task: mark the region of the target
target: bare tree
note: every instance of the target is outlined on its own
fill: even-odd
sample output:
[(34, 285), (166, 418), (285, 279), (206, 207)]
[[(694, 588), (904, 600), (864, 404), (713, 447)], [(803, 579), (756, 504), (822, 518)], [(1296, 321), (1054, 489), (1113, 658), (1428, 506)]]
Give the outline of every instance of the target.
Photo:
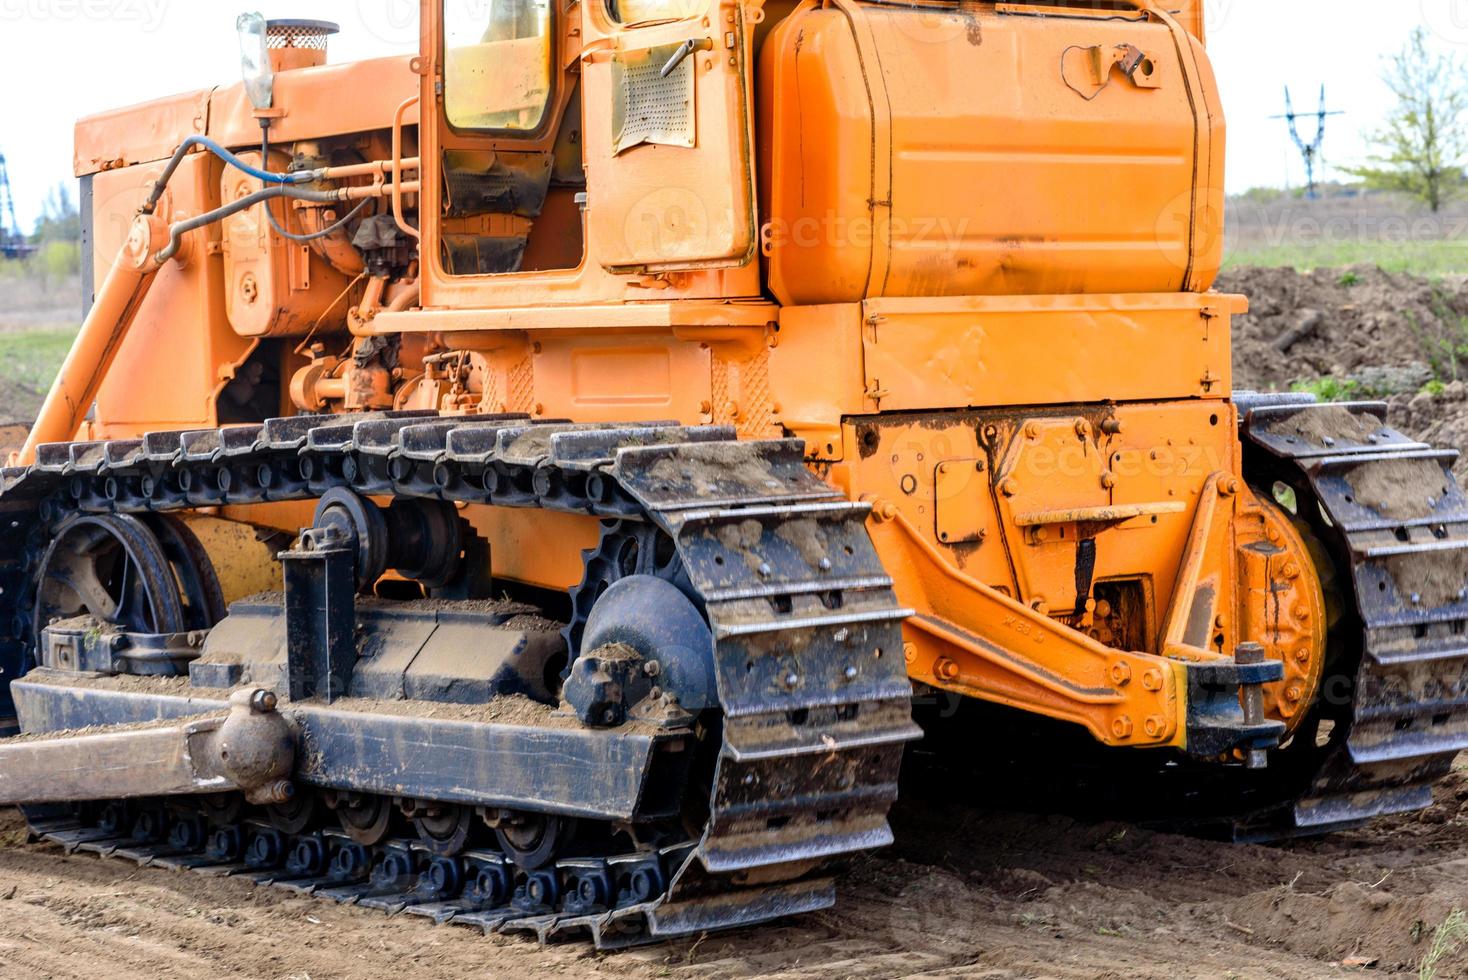
[(1458, 56), (1438, 53), (1429, 47), (1426, 27), (1416, 28), (1402, 51), (1390, 57), (1383, 79), (1398, 101), (1381, 129), (1369, 137), (1374, 150), (1367, 165), (1349, 170), (1371, 188), (1404, 192), (1424, 202), (1436, 213), (1462, 186), (1464, 178), (1463, 160), (1468, 154), (1468, 127), (1464, 114), (1468, 107), (1468, 87), (1465, 83), (1465, 66)]
[(60, 182), (49, 191), (42, 204), (42, 214), (33, 237), (38, 244), (53, 241), (77, 241), (80, 237), (80, 218), (70, 186), (64, 182)]

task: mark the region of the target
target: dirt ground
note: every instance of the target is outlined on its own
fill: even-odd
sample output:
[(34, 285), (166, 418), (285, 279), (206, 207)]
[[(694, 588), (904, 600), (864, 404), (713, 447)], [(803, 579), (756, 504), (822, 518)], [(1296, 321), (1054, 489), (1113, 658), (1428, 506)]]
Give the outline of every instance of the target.
[[(1430, 811), (1329, 838), (1271, 846), (1234, 845), (1173, 836), (1123, 824), (984, 809), (944, 800), (908, 798), (894, 812), (897, 846), (859, 860), (842, 882), (837, 909), (745, 934), (720, 935), (606, 956), (574, 943), (550, 946), (320, 902), (230, 880), (134, 866), (27, 842), (16, 814), (0, 812), (0, 977), (304, 979), (582, 977), (814, 978), (948, 977), (1083, 980), (1290, 980), (1363, 975), (1468, 978), (1468, 944), (1452, 951), (1454, 909), (1468, 908), (1468, 761), (1466, 757)], [(1468, 451), (1468, 285), (1388, 275), (1366, 268), (1302, 275), (1285, 269), (1230, 272), (1220, 287), (1252, 295), (1254, 312), (1235, 323), (1237, 386), (1281, 390), (1302, 382), (1353, 397), (1387, 397), (1396, 423), (1406, 430)], [(1439, 940), (1447, 951), (1430, 974), (1421, 969)]]
[[(1440, 925), (1468, 895), (1468, 772), (1459, 772), (1430, 812), (1326, 840), (1267, 847), (1233, 845), (1165, 835), (1118, 823), (1082, 823), (1067, 818), (1009, 814), (917, 800), (902, 804), (895, 815), (898, 846), (859, 861), (843, 882), (837, 909), (746, 934), (720, 935), (605, 956), (577, 943), (540, 948), (531, 940), (497, 936), (288, 895), (240, 881), (148, 868), (28, 843), (12, 816), (0, 850), (0, 976), (158, 980), (239, 977), (304, 980), (517, 978), (531, 975), (642, 978), (853, 978), (938, 977), (1088, 980), (1298, 980), (1357, 975), (1416, 976)], [(1468, 976), (1468, 955), (1441, 959), (1438, 978)]]
[[(1227, 272), (1218, 285), (1221, 290), (1245, 294), (1250, 298), (1250, 313), (1234, 321), (1234, 387), (1266, 390), (1307, 387), (1330, 399), (1385, 400), (1391, 405), (1390, 422), (1415, 437), (1468, 452), (1468, 277), (1451, 277), (1433, 280), (1361, 267), (1300, 273), (1290, 269), (1243, 269)], [(1468, 477), (1467, 461), (1459, 466), (1459, 477)]]

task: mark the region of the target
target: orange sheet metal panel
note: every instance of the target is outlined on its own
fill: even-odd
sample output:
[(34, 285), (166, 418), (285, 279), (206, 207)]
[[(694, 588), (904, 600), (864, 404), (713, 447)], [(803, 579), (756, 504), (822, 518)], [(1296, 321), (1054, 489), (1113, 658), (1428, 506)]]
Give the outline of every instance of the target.
[[(658, 270), (745, 265), (754, 255), (753, 186), (743, 4), (723, 0), (707, 9), (705, 15), (617, 29), (604, 21), (599, 4), (586, 11), (587, 46), (597, 45), (600, 36), (616, 40), (611, 56), (584, 58), (582, 72), (587, 110), (593, 120), (585, 129), (587, 182), (597, 190), (586, 216), (589, 250), (605, 268)], [(709, 45), (680, 61), (664, 80), (660, 72), (689, 37)], [(659, 121), (669, 132), (643, 133), (648, 117)]]
[[(386, 129), (397, 106), (419, 91), (419, 77), (410, 69), (410, 58), (403, 56), (308, 68), (278, 73), (275, 84), (275, 105), (285, 109), (284, 115), (272, 122), (271, 142), (281, 144), (285, 142)], [(259, 146), (260, 128), (241, 83), (214, 91), (211, 103), (209, 136), (230, 147)], [(417, 125), (417, 108), (405, 113), (405, 125)]]
[[(803, 6), (773, 30), (761, 54), (759, 125), (770, 289), (785, 304), (837, 303), (878, 296), (1155, 292), (1209, 288), (1222, 256), (1216, 221), (1222, 207), (1223, 120), (1213, 79), (1200, 44), (1161, 22), (1121, 18), (1032, 16), (981, 9), (912, 8), (843, 2)], [(1141, 57), (1113, 64), (1113, 56), (1127, 44)]]
[[(225, 317), (221, 262), (210, 246), (218, 237), (218, 228), (197, 230), (186, 236), (179, 257), (161, 268), (97, 394), (93, 438), (121, 438), (155, 430), (211, 427), (217, 424), (216, 394), (251, 348), (251, 342), (236, 335)], [(154, 163), (99, 173), (94, 179), (94, 258), (99, 283), (116, 257), (131, 219), (165, 165)], [(170, 222), (218, 207), (222, 165), (210, 155), (195, 155), (184, 161), (161, 200), (157, 214)]]
[(155, 161), (170, 156), (181, 142), (190, 135), (205, 132), (208, 126), (211, 90), (201, 89), (87, 117), (78, 121), (75, 128), (74, 171), (77, 177), (132, 164)]
[(538, 414), (553, 418), (571, 418), (585, 422), (660, 419), (677, 420), (685, 424), (699, 424), (710, 395), (711, 374), (710, 353), (703, 344), (682, 342), (667, 334), (598, 332), (577, 335), (534, 333), (533, 384)]
[(878, 397), (882, 412), (988, 406), (1086, 403), (1195, 398), (1224, 399), (1231, 391), (1229, 314), (1241, 308), (1231, 297), (1203, 294), (1145, 294), (1105, 296), (920, 298), (868, 300), (862, 308), (866, 388)]
[(1201, 41), (1206, 43), (1207, 18), (1204, 0), (1172, 0), (1164, 7), (1170, 11), (1180, 24)]
[[(190, 135), (206, 134), (231, 147), (259, 146), (260, 129), (241, 84), (228, 87), (198, 90), (82, 118), (75, 127), (74, 171), (77, 177), (122, 166), (165, 159)], [(389, 123), (393, 108), (418, 91), (419, 77), (410, 70), (408, 57), (396, 57), (281, 72), (276, 79), (276, 105), (289, 108), (272, 126), (272, 141), (282, 142), (381, 129)], [(417, 125), (416, 108), (406, 114), (407, 125)]]

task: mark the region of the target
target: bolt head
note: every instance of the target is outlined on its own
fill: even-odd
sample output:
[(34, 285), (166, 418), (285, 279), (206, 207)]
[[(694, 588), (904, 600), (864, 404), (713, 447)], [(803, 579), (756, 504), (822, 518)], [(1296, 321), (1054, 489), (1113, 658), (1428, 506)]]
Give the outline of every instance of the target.
[(1125, 714), (1114, 719), (1111, 726), (1113, 735), (1118, 739), (1125, 739), (1130, 738), (1133, 732), (1133, 723), (1130, 717)]
[(1162, 672), (1156, 669), (1150, 669), (1142, 675), (1142, 682), (1145, 689), (1153, 692), (1158, 691), (1162, 688), (1164, 680)]
[(758, 568), (758, 573), (763, 577), (769, 577), (772, 573), (772, 567), (767, 563), (761, 563)]
[(825, 571), (830, 571), (833, 566), (829, 558), (822, 558), (819, 563), (820, 570)]
[(858, 671), (856, 667), (849, 664), (842, 673), (847, 681), (854, 681), (858, 675)]

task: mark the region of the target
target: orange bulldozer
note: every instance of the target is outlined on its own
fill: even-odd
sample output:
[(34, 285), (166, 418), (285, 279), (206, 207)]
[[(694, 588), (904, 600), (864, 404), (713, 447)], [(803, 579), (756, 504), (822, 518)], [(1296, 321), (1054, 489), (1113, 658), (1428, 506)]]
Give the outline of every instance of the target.
[(913, 695), (986, 710), (949, 753), (992, 756), (1029, 731), (1081, 735), (1153, 788), (1132, 806), (1170, 811), (1183, 784), (1190, 815), (1253, 840), (1324, 832), (1422, 806), (1468, 737), (1468, 503), (1449, 472), (1453, 457), (1387, 427), (1384, 407), (1232, 390), (1230, 321), (1247, 300), (1212, 291), (1222, 254), (1224, 118), (1205, 46), (1203, 4), (1138, 0), (422, 0), (417, 52), (363, 63), (329, 64), (327, 22), (239, 18), (244, 80), (82, 120), (75, 137), (87, 240), (86, 321), (26, 444), (3, 470), (0, 659), (8, 683), (0, 713), (21, 737), (0, 742), (0, 802), (24, 805), (34, 832), (72, 848), (241, 875), (334, 899), (488, 929), (587, 935), (603, 948), (755, 923), (832, 904), (834, 860), (886, 844), (903, 754), (918, 736)]

